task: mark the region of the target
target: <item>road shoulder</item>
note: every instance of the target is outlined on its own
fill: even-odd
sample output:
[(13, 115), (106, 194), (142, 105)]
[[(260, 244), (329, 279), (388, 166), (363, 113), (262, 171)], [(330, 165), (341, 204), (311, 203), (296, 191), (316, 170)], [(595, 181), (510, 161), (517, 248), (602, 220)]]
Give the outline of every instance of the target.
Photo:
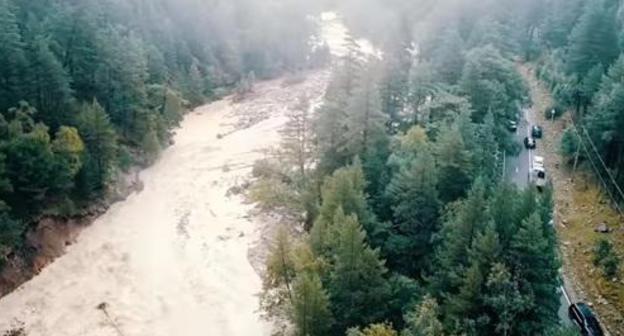
[[(518, 69), (529, 86), (531, 98), (534, 105), (532, 119), (544, 128), (544, 138), (538, 145), (537, 154), (545, 157), (545, 165), (555, 190), (554, 196), (555, 208), (554, 218), (560, 242), (565, 286), (572, 301), (584, 301), (592, 305), (603, 325), (613, 335), (624, 335), (624, 318), (621, 314), (624, 310), (624, 281), (616, 279), (605, 279), (599, 270), (592, 263), (592, 249), (596, 240), (605, 234), (594, 232), (595, 227), (602, 223), (606, 223), (611, 227), (619, 226), (621, 219), (600, 192), (597, 184), (582, 168), (577, 171), (573, 178), (571, 166), (560, 154), (561, 138), (567, 126), (571, 125), (570, 114), (566, 113), (563, 117), (555, 121), (547, 120), (544, 113), (552, 104), (552, 97), (543, 84), (538, 81), (533, 68), (529, 65), (519, 65)], [(617, 230), (608, 234), (618, 247), (620, 252), (624, 251), (622, 231)]]

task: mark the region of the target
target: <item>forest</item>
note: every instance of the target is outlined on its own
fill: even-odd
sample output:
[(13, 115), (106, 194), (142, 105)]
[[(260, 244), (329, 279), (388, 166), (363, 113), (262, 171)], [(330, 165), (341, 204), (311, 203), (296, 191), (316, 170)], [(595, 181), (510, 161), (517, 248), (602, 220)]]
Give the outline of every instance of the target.
[(530, 104), (527, 88), (515, 64), (530, 61), (537, 69), (537, 75), (552, 92), (557, 104), (542, 112), (555, 119), (570, 110), (574, 121), (560, 143), (562, 155), (585, 164), (593, 158), (578, 154), (581, 136), (596, 144), (596, 154), (607, 166), (601, 173), (622, 183), (622, 87), (624, 64), (624, 19), (620, 2), (609, 0), (573, 1), (562, 0), (450, 1), (370, 1), (346, 1), (342, 11), (351, 30), (382, 48), (382, 58), (363, 56), (352, 39), (347, 53), (334, 68), (334, 75), (322, 105), (310, 115), (305, 104), (297, 107), (282, 135), (282, 149), (275, 155), (257, 163), (253, 172), (258, 179), (251, 195), (266, 208), (288, 214), (294, 222), (303, 223), (306, 233), (301, 235), (287, 227), (278, 231), (268, 262), (262, 302), (267, 317), (291, 321), (296, 335), (340, 335), (359, 336), (386, 335), (576, 335), (562, 326), (558, 316), (561, 263), (553, 220), (553, 189), (538, 193), (533, 187), (521, 191), (501, 178), (502, 153), (512, 155), (520, 150), (507, 129), (508, 120), (516, 120), (521, 108)]
[(70, 216), (79, 214), (91, 204), (105, 196), (118, 177), (131, 166), (148, 164), (154, 161), (161, 149), (169, 144), (172, 128), (178, 124), (186, 110), (222, 96), (254, 78), (266, 79), (288, 71), (297, 71), (310, 65), (309, 38), (312, 34), (312, 25), (306, 22), (306, 15), (310, 10), (290, 0), (268, 5), (248, 0), (216, 2), (210, 6), (191, 0), (105, 0), (70, 1), (60, 0), (25, 1), (0, 0), (0, 125), (0, 268), (8, 254), (22, 251), (23, 238), (28, 228), (41, 215)]
[[(588, 162), (604, 162), (595, 174), (613, 181), (606, 188), (622, 203), (624, 196), (618, 186), (624, 183), (624, 5), (615, 0), (348, 0), (323, 2), (288, 0), (271, 1), (121, 0), (0, 0), (0, 162), (0, 268), (12, 253), (30, 253), (24, 245), (26, 232), (42, 216), (76, 216), (105, 196), (117, 179), (132, 166), (149, 166), (171, 142), (172, 134), (187, 110), (247, 88), (254, 82), (322, 65), (326, 50), (314, 50), (308, 41), (317, 32), (309, 17), (326, 8), (339, 11), (354, 36), (346, 42), (346, 54), (331, 65), (332, 75), (326, 94), (318, 108), (305, 95), (296, 103), (281, 134), (281, 148), (254, 164), (250, 197), (264, 209), (284, 214), (292, 225), (279, 229), (268, 257), (260, 301), (266, 318), (283, 322), (283, 331), (305, 336), (575, 335), (562, 326), (558, 315), (561, 259), (553, 219), (553, 189), (519, 188), (503, 179), (505, 155), (517, 155), (521, 148), (507, 128), (509, 121), (518, 119), (521, 109), (531, 104), (527, 86), (517, 69), (520, 63), (532, 63), (557, 102), (543, 112), (555, 118), (570, 112), (573, 121), (560, 146), (562, 155), (591, 172)], [(368, 40), (382, 52), (380, 57), (361, 53), (356, 37)], [(594, 144), (593, 151), (579, 151), (584, 142)]]

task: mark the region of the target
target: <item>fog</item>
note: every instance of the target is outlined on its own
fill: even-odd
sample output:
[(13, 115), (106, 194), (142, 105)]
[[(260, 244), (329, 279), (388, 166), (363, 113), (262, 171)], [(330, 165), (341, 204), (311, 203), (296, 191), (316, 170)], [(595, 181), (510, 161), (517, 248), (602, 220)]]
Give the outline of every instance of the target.
[[(585, 206), (619, 209), (624, 199), (624, 123), (619, 102), (624, 101), (624, 5), (613, 0), (0, 0), (0, 294), (0, 335), (315, 335), (348, 336), (443, 334), (559, 335), (575, 316), (565, 313), (573, 301), (589, 302), (605, 329), (622, 330), (621, 241), (579, 226)], [(610, 202), (583, 195), (596, 177)], [(603, 208), (600, 231), (608, 231), (616, 216)], [(589, 176), (584, 191), (574, 186), (577, 171)]]

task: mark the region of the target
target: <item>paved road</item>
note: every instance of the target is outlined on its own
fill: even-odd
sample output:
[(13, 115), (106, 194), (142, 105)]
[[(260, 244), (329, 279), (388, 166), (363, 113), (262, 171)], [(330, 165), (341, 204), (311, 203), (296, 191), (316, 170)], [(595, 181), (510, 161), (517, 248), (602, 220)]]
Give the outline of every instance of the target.
[[(518, 129), (515, 134), (516, 141), (522, 145), (522, 149), (518, 156), (505, 156), (504, 178), (508, 181), (512, 181), (518, 188), (525, 188), (529, 186), (529, 181), (528, 177), (533, 157), (535, 154), (533, 150), (527, 150), (524, 146), (523, 139), (530, 134), (530, 129), (534, 122), (532, 109), (522, 109), (522, 114), (518, 124)], [(560, 306), (558, 314), (564, 326), (570, 326), (573, 324), (568, 317), (567, 309), (570, 304), (570, 300), (564, 290), (564, 285), (560, 289), (561, 293), (560, 300)], [(540, 146), (539, 140), (536, 146)]]
[(526, 116), (530, 114), (527, 110), (523, 110), (523, 114), (518, 122), (518, 129), (515, 134), (516, 141), (522, 145), (522, 149), (518, 156), (506, 156), (505, 161), (505, 179), (514, 183), (519, 188), (526, 188), (528, 185), (528, 176), (530, 167), (530, 163), (533, 155), (533, 150), (525, 150), (523, 143), (524, 137), (526, 137), (530, 131), (529, 121), (528, 123)]

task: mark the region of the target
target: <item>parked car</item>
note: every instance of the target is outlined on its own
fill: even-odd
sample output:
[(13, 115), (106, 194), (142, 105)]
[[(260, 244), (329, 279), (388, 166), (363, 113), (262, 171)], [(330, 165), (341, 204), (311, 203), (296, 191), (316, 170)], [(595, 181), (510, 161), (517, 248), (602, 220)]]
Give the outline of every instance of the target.
[(529, 181), (535, 184), (536, 188), (541, 192), (545, 187), (547, 183), (546, 171), (544, 165), (544, 158), (540, 156), (535, 156), (532, 163), (531, 168), (529, 172)]
[(603, 331), (598, 321), (588, 305), (582, 302), (571, 304), (568, 310), (569, 317), (580, 329), (582, 335), (587, 336), (600, 336), (604, 335)]
[(525, 148), (530, 149), (535, 149), (536, 147), (536, 142), (534, 138), (532, 137), (526, 137), (525, 136), (524, 141)]
[(535, 124), (532, 128), (531, 133), (533, 138), (540, 139), (541, 139), (543, 135), (543, 131), (541, 127), (536, 125)]
[(509, 120), (507, 126), (508, 130), (512, 132), (516, 132), (518, 127), (518, 126), (517, 122), (513, 120)]
[(537, 155), (533, 157), (533, 167), (544, 167), (544, 158), (541, 156), (537, 156)]

